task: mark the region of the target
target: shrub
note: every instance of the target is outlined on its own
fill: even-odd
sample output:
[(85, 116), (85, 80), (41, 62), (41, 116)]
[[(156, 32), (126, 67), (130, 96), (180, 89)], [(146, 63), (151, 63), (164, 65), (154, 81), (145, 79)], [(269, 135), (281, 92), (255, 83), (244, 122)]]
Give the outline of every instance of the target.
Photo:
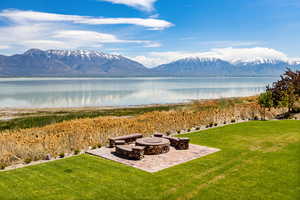
[(214, 123), (214, 126), (217, 126), (218, 124), (219, 123)]
[(231, 119), (231, 123), (235, 123), (237, 121), (235, 119)]
[(100, 143), (96, 145), (98, 146), (96, 147), (101, 148), (102, 145)]
[(6, 168), (6, 164), (2, 163), (0, 163), (0, 170), (4, 170)]
[(24, 161), (25, 164), (28, 164), (32, 162), (32, 159), (30, 158), (26, 158)]
[(64, 158), (65, 156), (65, 154), (64, 153), (60, 153), (59, 156), (59, 158)]
[(92, 149), (96, 149), (97, 147), (95, 144), (93, 147), (92, 145)]
[(259, 120), (259, 118), (260, 117), (256, 116), (255, 115), (254, 120)]
[(74, 149), (74, 155), (76, 155), (80, 153), (80, 150), (76, 149), (75, 151)]
[(187, 129), (187, 132), (190, 132), (191, 130), (192, 129)]
[(181, 131), (182, 130), (179, 130), (175, 131), (179, 134)]
[(202, 129), (199, 127), (194, 128), (197, 130), (198, 130)]
[(42, 155), (36, 155), (33, 157), (33, 161), (37, 161), (43, 159), (44, 156)]
[(227, 124), (226, 120), (225, 122), (224, 120), (223, 124)]
[(213, 127), (213, 123), (211, 123), (210, 122), (209, 127)]

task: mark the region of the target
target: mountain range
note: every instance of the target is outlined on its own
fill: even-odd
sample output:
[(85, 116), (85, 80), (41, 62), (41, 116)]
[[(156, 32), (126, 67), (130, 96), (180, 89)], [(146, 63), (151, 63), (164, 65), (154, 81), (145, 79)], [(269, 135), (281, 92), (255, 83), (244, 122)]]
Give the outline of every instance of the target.
[(228, 76), (232, 75), (239, 76), (274, 75), (282, 74), (287, 68), (296, 69), (300, 69), (300, 62), (289, 62), (281, 60), (261, 58), (252, 60), (237, 60), (233, 62), (229, 62), (218, 58), (203, 58), (193, 57), (181, 59), (170, 63), (161, 65), (153, 68), (148, 68), (141, 64), (135, 61), (120, 55), (107, 54), (99, 51), (75, 50), (49, 50), (29, 49), (26, 53), (9, 56), (0, 55), (0, 76)]

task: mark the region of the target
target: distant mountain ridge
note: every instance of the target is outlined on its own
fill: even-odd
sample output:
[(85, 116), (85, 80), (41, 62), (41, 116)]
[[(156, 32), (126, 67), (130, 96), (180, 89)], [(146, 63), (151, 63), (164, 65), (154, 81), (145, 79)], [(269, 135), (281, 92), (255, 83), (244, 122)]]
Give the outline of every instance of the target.
[(112, 55), (97, 51), (77, 50), (72, 51), (68, 50), (50, 50), (44, 51), (37, 49), (30, 49), (23, 54), (19, 54), (11, 56), (0, 56), (0, 75), (5, 76), (108, 76), (115, 75), (113, 76), (132, 75), (142, 75), (149, 72), (149, 70), (141, 64), (137, 62), (124, 57), (120, 55)]
[(235, 75), (233, 76), (280, 75), (288, 68), (300, 70), (300, 61), (295, 60), (291, 62), (277, 59), (259, 58), (248, 60), (242, 60), (238, 59), (230, 62), (217, 58), (205, 58), (193, 57), (181, 59), (170, 63), (161, 65), (150, 69), (135, 61), (120, 55), (115, 55), (104, 53), (99, 51), (77, 50), (48, 50), (44, 51), (39, 49), (30, 49), (24, 53), (10, 56), (6, 56), (0, 55), (0, 76), (228, 76)]
[(254, 60), (238, 60), (231, 62), (216, 58), (205, 58), (191, 57), (189, 58), (179, 59), (179, 60), (166, 64), (161, 65), (152, 69), (157, 73), (163, 75), (181, 75), (204, 76), (208, 75), (212, 76), (216, 75), (223, 76), (227, 76), (232, 75), (236, 76), (240, 75), (244, 76), (267, 75), (279, 75), (283, 73), (287, 68), (296, 69), (300, 69), (300, 62), (296, 61), (292, 62), (289, 62), (277, 59), (261, 59), (261, 58)]

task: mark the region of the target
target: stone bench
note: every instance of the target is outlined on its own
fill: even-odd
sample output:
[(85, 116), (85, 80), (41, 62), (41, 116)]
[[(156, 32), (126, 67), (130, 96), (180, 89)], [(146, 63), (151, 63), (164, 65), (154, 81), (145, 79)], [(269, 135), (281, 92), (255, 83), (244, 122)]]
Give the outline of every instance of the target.
[(144, 158), (144, 147), (140, 146), (128, 145), (117, 145), (116, 147), (116, 151), (115, 153), (120, 156), (129, 159), (140, 160)]
[(189, 143), (190, 139), (188, 138), (179, 138), (167, 136), (163, 136), (163, 138), (168, 139), (170, 141), (170, 145), (174, 147), (175, 149), (180, 150), (187, 150), (189, 147)]
[(109, 138), (109, 147), (112, 148), (116, 146), (116, 141), (125, 141), (125, 143), (130, 143), (136, 141), (136, 139), (141, 138), (144, 136), (141, 134), (132, 134), (130, 135), (121, 136)]
[(157, 133), (153, 134), (153, 137), (161, 137), (165, 136), (161, 133)]

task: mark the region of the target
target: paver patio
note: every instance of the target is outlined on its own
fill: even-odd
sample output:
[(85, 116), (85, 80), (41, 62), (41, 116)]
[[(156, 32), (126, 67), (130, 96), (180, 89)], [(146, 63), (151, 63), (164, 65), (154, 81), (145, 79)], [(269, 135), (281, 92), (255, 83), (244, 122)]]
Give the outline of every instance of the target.
[(98, 149), (86, 151), (88, 152), (86, 153), (97, 156), (118, 162), (130, 166), (152, 173), (174, 166), (195, 159), (214, 153), (220, 151), (220, 149), (203, 146), (196, 145), (191, 143), (188, 150), (177, 150), (171, 146), (169, 152), (164, 154), (154, 155), (147, 155), (141, 160), (129, 160), (125, 158), (122, 158), (114, 154), (115, 148), (111, 148), (103, 147)]

